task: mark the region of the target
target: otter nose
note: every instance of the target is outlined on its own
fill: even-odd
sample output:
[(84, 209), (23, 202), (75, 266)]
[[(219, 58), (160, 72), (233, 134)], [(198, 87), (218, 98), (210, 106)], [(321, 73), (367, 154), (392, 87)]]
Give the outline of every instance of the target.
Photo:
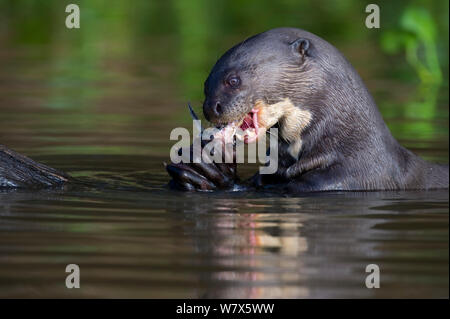
[(213, 111), (216, 116), (220, 116), (222, 113), (222, 107), (220, 103), (218, 102), (217, 101), (214, 107), (213, 106)]
[(223, 112), (223, 108), (220, 102), (216, 101), (208, 102), (210, 101), (205, 101), (203, 108), (205, 117), (208, 121), (212, 121), (217, 118), (221, 116)]

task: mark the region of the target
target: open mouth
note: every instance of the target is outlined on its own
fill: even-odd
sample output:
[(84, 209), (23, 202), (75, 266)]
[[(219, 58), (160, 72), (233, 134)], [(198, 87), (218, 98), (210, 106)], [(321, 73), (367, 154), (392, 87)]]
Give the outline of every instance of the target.
[(258, 118), (260, 109), (256, 108), (253, 108), (250, 112), (246, 114), (244, 118), (241, 121), (241, 125), (240, 123), (239, 127), (242, 131), (244, 133), (243, 138), (245, 143), (251, 143), (257, 140), (257, 139), (259, 135), (259, 127), (260, 127)]
[(254, 107), (251, 111), (244, 116), (241, 120), (235, 121), (223, 126), (215, 137), (218, 138), (226, 143), (232, 143), (235, 135), (237, 139), (243, 141), (247, 144), (255, 142), (263, 131), (265, 131), (262, 126), (259, 119), (261, 108)]

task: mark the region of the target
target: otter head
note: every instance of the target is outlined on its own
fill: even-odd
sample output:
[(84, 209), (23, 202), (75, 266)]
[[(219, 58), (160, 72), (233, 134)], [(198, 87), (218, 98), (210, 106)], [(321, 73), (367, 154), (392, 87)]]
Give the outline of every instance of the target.
[(301, 100), (305, 100), (312, 95), (317, 83), (318, 72), (312, 77), (315, 54), (315, 35), (296, 29), (275, 29), (254, 36), (233, 47), (218, 60), (207, 79), (204, 88), (205, 98), (203, 109), (206, 119), (217, 126), (233, 125), (249, 132), (248, 142), (255, 140), (269, 128), (279, 122), (282, 138), (289, 140), (299, 135), (299, 130), (308, 124), (311, 119), (310, 111), (301, 108)]

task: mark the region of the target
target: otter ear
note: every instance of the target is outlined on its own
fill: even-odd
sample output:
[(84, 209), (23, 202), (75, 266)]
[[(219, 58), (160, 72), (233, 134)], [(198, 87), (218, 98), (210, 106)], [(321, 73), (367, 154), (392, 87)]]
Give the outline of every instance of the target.
[(303, 59), (305, 55), (307, 56), (311, 55), (308, 53), (310, 53), (311, 45), (309, 40), (304, 38), (300, 38), (291, 43), (291, 47), (294, 53), (301, 56)]

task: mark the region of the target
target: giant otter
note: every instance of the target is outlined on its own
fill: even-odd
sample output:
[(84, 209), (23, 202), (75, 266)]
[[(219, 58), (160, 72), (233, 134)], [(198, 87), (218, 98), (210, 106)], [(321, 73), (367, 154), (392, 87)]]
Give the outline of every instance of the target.
[[(256, 175), (244, 184), (252, 187), (269, 187), (273, 185), (289, 193), (316, 191), (351, 191), (433, 189), (449, 188), (449, 166), (428, 163), (400, 145), (393, 137), (383, 120), (373, 99), (357, 73), (351, 65), (335, 47), (314, 34), (296, 28), (278, 28), (256, 35), (238, 44), (225, 53), (214, 66), (205, 83), (205, 98), (203, 109), (206, 119), (218, 127), (238, 122), (255, 131), (263, 131), (276, 124), (280, 130), (278, 171), (271, 175)], [(231, 189), (238, 183), (235, 164), (173, 163), (165, 166), (172, 178), (170, 185), (174, 188), (185, 190), (202, 190)]]
[[(237, 45), (225, 53), (215, 65), (205, 83), (204, 116), (216, 126), (228, 126), (232, 123), (238, 123), (253, 133), (251, 140), (255, 140), (270, 127), (278, 126), (280, 134), (278, 149), (279, 166), (277, 172), (271, 175), (256, 174), (251, 180), (241, 184), (236, 176), (236, 164), (212, 163), (170, 164), (165, 166), (172, 178), (170, 184), (174, 189), (191, 190), (244, 189), (241, 185), (254, 188), (272, 186), (290, 193), (315, 191), (349, 190), (347, 191), (431, 189), (449, 188), (449, 166), (428, 163), (404, 148), (393, 138), (385, 124), (372, 98), (357, 73), (346, 59), (332, 45), (315, 35), (299, 29), (281, 28), (271, 30), (252, 37)], [(0, 145), (0, 188), (27, 188), (58, 187), (74, 180), (69, 175), (33, 161)]]

